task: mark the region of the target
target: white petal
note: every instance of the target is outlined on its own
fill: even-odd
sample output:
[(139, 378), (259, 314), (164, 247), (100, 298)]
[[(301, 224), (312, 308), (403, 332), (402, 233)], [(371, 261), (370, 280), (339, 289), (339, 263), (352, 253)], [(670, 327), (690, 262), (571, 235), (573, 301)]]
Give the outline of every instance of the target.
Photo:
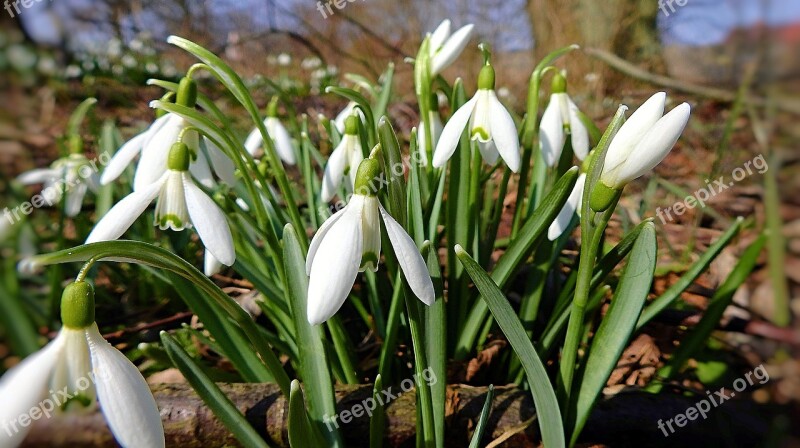
[(205, 154), (200, 151), (198, 151), (196, 160), (191, 163), (190, 162), (189, 171), (197, 181), (200, 184), (210, 189), (215, 188), (215, 182)]
[(575, 104), (569, 99), (570, 132), (571, 134), (571, 141), (574, 153), (577, 158), (582, 161), (588, 156), (589, 148), (590, 144), (588, 131), (582, 120), (580, 119), (579, 110)]
[(166, 174), (167, 178), (159, 193), (156, 205), (154, 224), (162, 230), (170, 229), (174, 231), (180, 231), (186, 228), (191, 228), (192, 224), (186, 204), (185, 193), (185, 189), (183, 183), (183, 172), (170, 170)]
[(117, 203), (95, 226), (86, 241), (87, 244), (102, 241), (108, 241), (115, 240), (120, 237), (147, 208), (149, 205), (158, 195), (164, 182), (166, 181), (168, 173), (165, 173), (160, 180), (148, 186), (140, 191), (135, 191)]
[(360, 109), (355, 109), (356, 103), (351, 101), (340, 111), (334, 119), (334, 123), (336, 127), (340, 134), (343, 134), (345, 130), (345, 122), (347, 118), (351, 115), (354, 109), (358, 111), (359, 114), (363, 115)]
[(563, 233), (569, 225), (576, 211), (580, 205), (586, 177), (586, 174), (581, 174), (578, 179), (572, 191), (565, 204), (557, 216), (555, 220), (550, 226), (548, 230), (548, 240), (553, 241), (563, 234)]
[(215, 144), (210, 140), (204, 137), (203, 140), (206, 148), (209, 161), (217, 176), (220, 179), (229, 186), (234, 186), (236, 182), (235, 171), (235, 166), (232, 160)]
[(330, 229), (344, 214), (347, 208), (346, 206), (335, 213), (326, 220), (319, 228), (313, 238), (309, 246), (306, 263), (306, 274), (310, 275), (311, 271), (311, 267), (317, 251), (325, 236)]
[(347, 186), (351, 192), (355, 187), (356, 175), (359, 167), (364, 158), (360, 139), (356, 138), (355, 137), (353, 147), (348, 152), (348, 159), (346, 169), (349, 179), (349, 183)]
[(225, 215), (215, 202), (196, 186), (188, 176), (184, 174), (183, 181), (185, 192), (187, 208), (193, 224), (200, 238), (208, 251), (212, 253), (220, 262), (227, 266), (233, 265), (236, 257), (232, 235)]
[(142, 149), (142, 154), (136, 172), (134, 179), (134, 190), (139, 190), (156, 181), (167, 171), (167, 161), (171, 147), (176, 142), (181, 131), (186, 125), (183, 119), (178, 116), (172, 115), (169, 120), (156, 132)]
[(457, 59), (468, 43), (471, 37), (474, 26), (473, 24), (468, 24), (458, 30), (449, 37), (444, 45), (434, 57), (431, 62), (431, 69), (432, 77), (440, 73)]
[(218, 261), (207, 249), (204, 255), (204, 274), (208, 277), (212, 276), (219, 273), (223, 268), (223, 264)]
[(150, 131), (148, 130), (135, 136), (120, 147), (107, 164), (102, 174), (100, 181), (103, 186), (117, 179), (132, 162), (135, 157), (140, 154), (143, 146), (150, 136)]
[(296, 160), (294, 146), (287, 130), (277, 118), (273, 117), (266, 118), (265, 124), (271, 137), (274, 141), (277, 153), (283, 162), (290, 165), (296, 165)]
[(374, 272), (378, 271), (378, 266), (380, 258), (381, 244), (381, 234), (379, 204), (377, 197), (373, 196), (367, 196), (364, 200), (364, 205), (362, 213), (362, 227), (363, 241), (362, 256), (360, 270), (370, 269)]
[(126, 448), (157, 448), (165, 446), (164, 433), (159, 410), (152, 394), (144, 378), (135, 365), (120, 352), (103, 339), (95, 324), (86, 330), (86, 336), (89, 342), (97, 396), (103, 414), (111, 431), (119, 444)]
[(84, 198), (88, 190), (88, 185), (85, 183), (80, 183), (67, 190), (65, 197), (65, 214), (69, 217), (74, 217), (80, 214)]
[(388, 235), (399, 264), (410, 287), (416, 296), (424, 303), (429, 306), (433, 304), (435, 300), (435, 296), (434, 287), (426, 265), (416, 245), (400, 224), (395, 221), (393, 217), (388, 214), (383, 207), (379, 204), (379, 209), (384, 221)]
[(336, 193), (336, 191), (341, 183), (345, 168), (349, 158), (348, 149), (348, 145), (352, 144), (351, 140), (358, 137), (356, 136), (345, 135), (338, 146), (334, 150), (329, 159), (325, 169), (322, 181), (321, 196), (322, 201), (327, 202), (331, 200)]
[(477, 141), (477, 145), (483, 159), (488, 165), (494, 165), (497, 161), (500, 156), (498, 152), (495, 144), (493, 141), (483, 142)]
[(31, 427), (16, 426), (17, 432), (11, 426), (20, 416), (25, 415), (43, 399), (47, 392), (49, 380), (63, 345), (63, 338), (58, 337), (41, 350), (29, 356), (19, 364), (8, 371), (0, 380), (0, 400), (4, 403), (0, 407), (0, 423), (9, 425), (0, 431), (0, 447), (15, 447), (21, 444)]
[(540, 123), (540, 146), (545, 163), (550, 167), (555, 166), (561, 155), (565, 141), (562, 117), (559, 109), (558, 100), (552, 96), (546, 108)]
[(362, 222), (362, 212), (364, 204), (364, 197), (360, 195), (354, 195), (347, 207), (344, 214), (334, 223), (324, 236), (316, 251), (311, 268), (308, 293), (307, 319), (312, 326), (325, 322), (340, 309), (352, 288), (358, 273), (362, 254), (363, 243)]
[(662, 117), (644, 137), (635, 148), (631, 156), (621, 167), (618, 174), (617, 187), (622, 186), (650, 171), (664, 159), (671, 150), (684, 130), (690, 116), (690, 106), (684, 102)]
[(244, 146), (247, 151), (251, 156), (255, 156), (260, 153), (262, 146), (263, 141), (262, 136), (258, 128), (254, 128), (251, 132), (246, 139)]
[(430, 47), (430, 54), (434, 55), (437, 50), (442, 46), (450, 35), (451, 27), (451, 22), (449, 19), (445, 19), (440, 23), (430, 37), (429, 43)]
[(510, 169), (515, 173), (519, 172), (521, 164), (519, 144), (519, 139), (516, 126), (510, 114), (497, 98), (494, 91), (490, 91), (490, 122), (492, 138), (499, 153)]
[(468, 123), (477, 103), (477, 95), (459, 108), (446, 123), (440, 137), (433, 155), (433, 166), (437, 168), (442, 168), (452, 156)]
[(34, 169), (20, 174), (16, 179), (20, 184), (27, 185), (42, 184), (61, 177), (61, 170), (57, 170), (49, 168), (43, 168), (41, 169)]
[(620, 166), (631, 154), (634, 148), (642, 138), (663, 115), (666, 98), (665, 92), (658, 92), (652, 96), (632, 114), (630, 118), (624, 123), (611, 142), (604, 162), (603, 173), (612, 173), (617, 170)]

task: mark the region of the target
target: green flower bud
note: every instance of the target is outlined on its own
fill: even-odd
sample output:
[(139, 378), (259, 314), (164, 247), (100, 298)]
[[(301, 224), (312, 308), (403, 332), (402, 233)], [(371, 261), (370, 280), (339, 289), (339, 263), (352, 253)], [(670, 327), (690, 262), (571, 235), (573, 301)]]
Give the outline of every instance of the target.
[(495, 71), (492, 65), (486, 65), (482, 67), (478, 77), (478, 89), (485, 90), (493, 90), (495, 87)]
[(597, 151), (595, 150), (591, 150), (585, 159), (582, 163), (580, 168), (580, 172), (584, 173), (588, 173), (591, 166), (593, 162), (596, 157)]
[(177, 142), (171, 146), (168, 158), (168, 167), (170, 170), (181, 171), (186, 171), (188, 170), (191, 158), (189, 149), (185, 143), (181, 142)]
[(94, 289), (88, 282), (79, 281), (71, 284), (66, 287), (62, 295), (61, 306), (61, 312), (63, 325), (68, 328), (80, 330), (91, 326), (95, 321), (95, 310)]
[(357, 172), (354, 187), (354, 192), (357, 194), (362, 194), (368, 196), (375, 196), (379, 188), (380, 184), (377, 180), (380, 179), (381, 173), (380, 163), (377, 160), (370, 158), (363, 160), (359, 166)]
[(345, 134), (354, 135), (358, 135), (359, 119), (356, 112), (348, 117), (345, 121)]
[(189, 77), (185, 77), (180, 80), (176, 101), (177, 104), (191, 108), (194, 108), (197, 100), (197, 86), (195, 81)]
[(551, 93), (565, 93), (567, 86), (567, 81), (565, 77), (560, 73), (556, 73), (553, 78), (551, 88)]
[(592, 210), (596, 212), (602, 212), (608, 209), (621, 192), (621, 190), (616, 190), (606, 185), (602, 181), (598, 181), (595, 185), (593, 190), (592, 190), (589, 204)]

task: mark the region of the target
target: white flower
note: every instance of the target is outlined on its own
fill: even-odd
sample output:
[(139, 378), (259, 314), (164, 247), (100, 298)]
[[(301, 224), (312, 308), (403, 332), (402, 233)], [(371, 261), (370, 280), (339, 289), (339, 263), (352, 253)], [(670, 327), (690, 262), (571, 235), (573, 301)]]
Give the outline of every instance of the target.
[[(268, 134), (274, 143), (276, 151), (283, 162), (289, 165), (296, 165), (295, 147), (288, 132), (279, 119), (273, 116), (269, 116), (263, 121)], [(262, 135), (258, 128), (254, 128), (245, 141), (245, 148), (250, 154), (254, 156), (260, 153), (262, 147), (263, 141)]]
[(497, 160), (498, 156), (502, 158), (513, 172), (518, 172), (521, 164), (517, 129), (512, 117), (498, 99), (494, 91), (494, 72), (489, 64), (482, 68), (479, 78), (479, 88), (474, 97), (458, 109), (446, 124), (441, 134), (433, 156), (433, 166), (437, 168), (443, 167), (453, 154), (466, 127), (472, 140), (476, 140), (482, 156), (488, 164), (493, 165)]
[(120, 237), (147, 208), (153, 200), (157, 199), (155, 214), (155, 224), (163, 230), (170, 228), (176, 231), (194, 227), (208, 251), (222, 264), (230, 267), (235, 261), (235, 253), (232, 236), (225, 215), (215, 202), (196, 185), (186, 169), (188, 162), (188, 154), (176, 157), (175, 153), (180, 150), (188, 152), (184, 144), (177, 144), (170, 152), (170, 169), (156, 181), (140, 190), (134, 192), (117, 203), (97, 224), (87, 239), (87, 243), (115, 240)]
[[(189, 124), (180, 116), (168, 113), (155, 121), (148, 129), (129, 140), (117, 151), (107, 165), (100, 179), (101, 184), (106, 185), (120, 176), (137, 155), (141, 155), (134, 179), (133, 190), (137, 191), (157, 181), (167, 170), (167, 160), (170, 149), (178, 140), (181, 133)], [(192, 129), (183, 134), (183, 140), (192, 151), (195, 157), (189, 169), (202, 185), (213, 189), (214, 182), (211, 172), (211, 166), (219, 178), (230, 184), (235, 180), (233, 163), (219, 148), (203, 136), (202, 142), (207, 151), (201, 149), (201, 141), (197, 132)]]
[(676, 142), (686, 125), (690, 115), (690, 106), (685, 102), (663, 116), (666, 98), (664, 91), (654, 95), (635, 111), (620, 129), (611, 142), (605, 160), (600, 180), (606, 186), (615, 190), (623, 188), (626, 184), (648, 172), (664, 159)]
[(553, 241), (562, 235), (571, 222), (573, 215), (577, 212), (580, 217), (580, 209), (586, 177), (586, 173), (581, 173), (576, 182), (574, 187), (565, 204), (555, 219), (551, 224), (548, 230), (548, 240)]
[(367, 158), (359, 169), (359, 186), (349, 203), (341, 210), (326, 220), (316, 233), (310, 245), (305, 269), (309, 277), (307, 318), (310, 324), (315, 325), (325, 322), (341, 308), (359, 273), (369, 268), (377, 272), (381, 247), (381, 217), (386, 227), (386, 231), (400, 266), (411, 289), (418, 298), (427, 305), (431, 305), (435, 299), (433, 284), (424, 261), (416, 245), (400, 224), (387, 213), (369, 187), (370, 181), (379, 174), (378, 162)]
[(543, 115), (540, 127), (540, 145), (543, 157), (548, 166), (555, 166), (559, 161), (566, 139), (565, 131), (569, 132), (574, 153), (579, 160), (584, 160), (588, 154), (589, 148), (589, 134), (579, 116), (579, 109), (565, 92), (556, 92), (551, 95), (549, 103)]
[[(82, 407), (91, 407), (98, 403), (111, 431), (118, 443), (124, 447), (146, 448), (166, 446), (159, 410), (146, 382), (135, 365), (103, 338), (94, 322), (72, 326), (65, 318), (64, 325), (55, 339), (43, 348), (7, 372), (0, 380), (0, 395), (4, 403), (0, 410), (0, 422), (6, 425), (6, 430), (0, 432), (0, 447), (14, 447), (21, 444), (31, 427), (16, 424), (21, 415), (29, 415), (37, 408), (41, 417)], [(93, 316), (93, 297), (91, 312)]]
[(286, 53), (282, 53), (278, 55), (277, 60), (278, 65), (283, 66), (288, 66), (291, 62), (291, 56)]
[(349, 175), (350, 181), (347, 188), (354, 186), (357, 169), (364, 158), (360, 139), (358, 133), (358, 120), (357, 115), (353, 114), (348, 118), (345, 133), (339, 144), (332, 153), (325, 168), (322, 181), (321, 196), (322, 201), (327, 202), (331, 200), (335, 194), (345, 176)]
[(472, 35), (474, 24), (469, 24), (461, 28), (451, 35), (451, 24), (450, 20), (444, 20), (430, 36), (431, 77), (435, 77), (455, 61), (467, 45)]
[[(438, 111), (432, 111), (429, 112), (429, 123), (431, 123), (433, 132), (432, 131), (431, 138), (432, 146), (435, 148), (441, 136), (443, 129), (443, 124)], [(418, 144), (421, 157), (421, 162), (423, 166), (428, 166), (427, 143), (427, 133), (424, 120), (419, 123)]]
[(334, 119), (334, 124), (341, 135), (345, 132), (345, 123), (348, 117), (350, 117), (354, 112), (357, 113), (361, 121), (364, 122), (365, 118), (363, 113), (361, 109), (356, 107), (357, 103), (351, 101), (340, 111)]
[[(97, 191), (97, 178), (96, 167), (85, 156), (78, 154), (73, 154), (53, 162), (50, 168), (36, 169), (21, 174), (17, 179), (22, 185), (44, 184), (40, 197), (44, 200), (38, 206), (46, 205), (50, 206), (60, 201), (63, 196), (65, 200), (64, 211), (67, 216), (74, 217), (80, 213), (83, 200), (88, 190)], [(36, 202), (31, 201), (36, 206)]]

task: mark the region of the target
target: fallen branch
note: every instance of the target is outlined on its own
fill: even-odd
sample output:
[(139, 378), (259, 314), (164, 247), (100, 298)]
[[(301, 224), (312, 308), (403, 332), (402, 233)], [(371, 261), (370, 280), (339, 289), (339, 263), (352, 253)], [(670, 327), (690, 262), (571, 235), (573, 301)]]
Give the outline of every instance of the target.
[[(613, 68), (629, 76), (648, 82), (676, 90), (725, 102), (734, 102), (737, 96), (737, 92), (716, 88), (687, 83), (667, 76), (651, 73), (613, 54), (603, 50), (594, 48), (584, 48), (585, 53), (607, 64)], [(761, 107), (773, 105), (778, 109), (800, 115), (800, 101), (795, 99), (777, 98), (765, 98), (752, 95), (748, 95), (745, 100), (754, 105)]]
[[(653, 395), (638, 392), (620, 393), (598, 405), (581, 437), (582, 442), (615, 446), (720, 446), (730, 440), (736, 440), (739, 446), (752, 446), (763, 439), (768, 427), (769, 415), (766, 408), (746, 400), (732, 400), (710, 412), (707, 419), (693, 421), (666, 437), (658, 425), (659, 419), (668, 420), (682, 413), (705, 397), (686, 397), (667, 394)], [(240, 446), (187, 384), (162, 384), (152, 388), (161, 412), (168, 445), (184, 447)], [(497, 387), (491, 416), (481, 447), (503, 437), (496, 446), (517, 447), (534, 447), (540, 444), (535, 415), (530, 393), (512, 386)], [(272, 384), (221, 384), (222, 388), (271, 446), (288, 447), (286, 428), (288, 407), (277, 386)], [(69, 414), (36, 421), (23, 447), (61, 447), (80, 448), (117, 446), (101, 414), (96, 412), (88, 414)], [(447, 447), (465, 447), (479, 416), (485, 398), (486, 388), (456, 385), (448, 387), (446, 408), (447, 428)], [(385, 447), (406, 447), (415, 445), (416, 415), (415, 395), (412, 391), (400, 395), (387, 406)], [(369, 418), (365, 415), (347, 423), (339, 423), (347, 446), (368, 446)], [(371, 395), (371, 385), (337, 386), (338, 411), (350, 410)], [(390, 393), (397, 394), (396, 386)]]

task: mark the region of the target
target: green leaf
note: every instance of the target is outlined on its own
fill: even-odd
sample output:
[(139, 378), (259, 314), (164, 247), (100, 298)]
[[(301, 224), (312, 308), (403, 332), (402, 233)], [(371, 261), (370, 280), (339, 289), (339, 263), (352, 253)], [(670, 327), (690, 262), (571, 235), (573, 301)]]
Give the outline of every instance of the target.
[(79, 128), (85, 117), (89, 111), (98, 101), (94, 98), (90, 97), (81, 102), (71, 115), (68, 121), (67, 130), (68, 135), (74, 135), (79, 136), (81, 132)]
[(255, 323), (247, 312), (242, 309), (240, 305), (222, 291), (208, 278), (193, 266), (170, 251), (147, 243), (132, 241), (109, 241), (84, 245), (62, 251), (31, 257), (22, 261), (20, 265), (20, 270), (32, 270), (42, 266), (65, 263), (95, 261), (133, 262), (173, 272), (188, 280), (204, 292), (203, 297), (216, 302), (237, 322), (276, 380), (283, 393), (288, 396), (290, 381), (282, 365)]
[(388, 187), (387, 186), (389, 203), (385, 206), (394, 219), (405, 228), (407, 228), (406, 198), (406, 184), (404, 174), (404, 167), (400, 144), (396, 134), (390, 122), (387, 117), (382, 117), (379, 122), (378, 127), (378, 136), (381, 147), (381, 153), (383, 157), (383, 163), (384, 175), (389, 182)]
[(340, 87), (328, 86), (326, 89), (326, 93), (332, 93), (343, 97), (356, 103), (363, 112), (368, 133), (368, 140), (371, 146), (376, 142), (375, 133), (375, 120), (373, 112), (368, 100), (362, 95), (354, 90)]
[(570, 443), (575, 443), (602, 389), (616, 365), (634, 330), (652, 284), (657, 258), (657, 247), (655, 227), (652, 222), (648, 222), (642, 229), (634, 245), (611, 304), (598, 329), (590, 347), (587, 361), (583, 370), (583, 376), (577, 396), (575, 415), (576, 420)]
[(711, 263), (740, 231), (743, 222), (743, 218), (738, 218), (733, 224), (720, 238), (709, 247), (706, 251), (678, 281), (668, 288), (665, 292), (646, 307), (642, 314), (637, 325), (637, 330), (641, 328), (654, 317), (673, 303), (708, 267)]
[(494, 386), (490, 384), (487, 391), (486, 398), (481, 414), (480, 418), (477, 424), (470, 443), (469, 448), (479, 448), (481, 440), (485, 431), (488, 421), (492, 406), (492, 402), (494, 395)]
[(523, 326), (507, 299), (493, 279), (458, 245), (455, 250), (458, 258), (482, 295), (481, 296), (517, 355), (526, 373), (537, 414), (537, 418), (544, 445), (549, 448), (565, 447), (564, 429), (561, 414), (554, 390), (550, 382), (548, 375)]
[(171, 360), (182, 373), (194, 390), (229, 431), (245, 446), (257, 448), (269, 446), (241, 413), (235, 405), (203, 371), (177, 342), (167, 332), (161, 332), (161, 340)]
[[(564, 205), (578, 177), (578, 168), (574, 167), (565, 173), (543, 200), (540, 207), (536, 209), (531, 217), (520, 230), (518, 236), (500, 258), (492, 273), (492, 279), (501, 289), (510, 280), (512, 275), (521, 264), (530, 254), (536, 242), (540, 240)], [(457, 345), (456, 357), (462, 359), (471, 351), (488, 312), (487, 304), (483, 302), (476, 302), (472, 310)]]
[(307, 321), (307, 301), (308, 279), (305, 269), (305, 256), (299, 242), (295, 231), (291, 224), (287, 224), (284, 229), (283, 237), (284, 247), (284, 260), (286, 268), (286, 281), (287, 300), (290, 304), (295, 328), (295, 335), (300, 355), (300, 374), (306, 386), (306, 392), (309, 396), (310, 417), (320, 432), (326, 436), (328, 446), (343, 446), (338, 430), (324, 431), (324, 417), (336, 414), (335, 398), (329, 365), (322, 339), (322, 326), (312, 326)]
[(434, 284), (435, 296), (435, 302), (424, 310), (425, 320), (425, 330), (426, 352), (429, 368), (438, 380), (430, 385), (436, 441), (436, 446), (440, 448), (444, 447), (445, 441), (445, 419), (447, 375), (446, 365), (447, 361), (446, 343), (447, 333), (447, 324), (445, 308), (445, 302), (443, 296), (443, 285), (438, 256), (434, 246), (428, 242), (423, 245), (422, 252), (427, 264), (429, 274)]
[(370, 419), (370, 448), (382, 448), (384, 438), (386, 417), (383, 402), (381, 396), (383, 388), (382, 385), (383, 384), (381, 375), (378, 374), (375, 380), (372, 397), (375, 402), (376, 408), (372, 412)]
[(294, 379), (291, 384), (288, 418), (288, 435), (290, 448), (302, 448), (320, 446), (315, 435), (315, 431), (310, 424), (308, 415), (306, 411), (303, 394), (298, 381)]
[(380, 91), (380, 96), (373, 108), (374, 119), (376, 120), (385, 115), (391, 98), (393, 85), (394, 73), (395, 68), (394, 63), (390, 62), (386, 70), (383, 75), (383, 84)]
[(38, 342), (39, 337), (31, 320), (30, 320), (21, 303), (18, 296), (11, 294), (1, 282), (0, 284), (0, 322), (3, 326), (5, 336), (11, 344), (15, 354), (22, 356), (27, 356), (36, 352), (41, 348)]

